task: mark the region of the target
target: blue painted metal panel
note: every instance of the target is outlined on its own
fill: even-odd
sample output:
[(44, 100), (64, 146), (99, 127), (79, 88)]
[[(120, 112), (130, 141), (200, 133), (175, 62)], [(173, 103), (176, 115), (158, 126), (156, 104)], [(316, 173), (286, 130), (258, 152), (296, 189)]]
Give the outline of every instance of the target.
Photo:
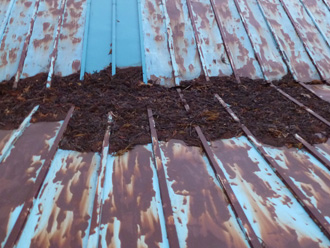
[(204, 0), (198, 1), (194, 0), (190, 0), (191, 4), (198, 36), (201, 49), (203, 53), (203, 66), (205, 66), (209, 77), (213, 77), (218, 76), (230, 76), (233, 72), (229, 62), (228, 57), (225, 50), (222, 38), (219, 31), (213, 11), (209, 0)]
[(168, 42), (168, 37), (166, 29), (166, 25), (164, 17), (164, 10), (160, 0), (156, 1), (148, 0), (141, 0), (142, 9), (142, 24), (144, 39), (144, 51), (146, 59), (146, 67), (147, 79), (155, 81), (162, 85), (170, 86), (174, 86), (173, 70), (171, 56), (169, 51)]
[(223, 39), (229, 48), (231, 54), (238, 74), (241, 77), (247, 77), (255, 79), (263, 78), (262, 72), (258, 63), (255, 57), (254, 52), (238, 12), (233, 0), (215, 0), (216, 14), (219, 15), (223, 28)]
[(297, 30), (298, 34), (305, 45), (307, 50), (309, 54), (312, 58), (323, 80), (330, 82), (330, 48), (324, 39), (315, 26), (308, 14), (299, 0), (284, 1), (282, 0), (281, 1), (287, 10), (288, 15), (290, 15), (293, 23)]
[[(51, 165), (50, 169), (32, 208), (29, 218), (23, 230), (16, 247), (47, 247), (51, 246), (62, 247), (68, 247), (73, 246), (86, 247), (87, 244), (93, 206), (94, 195), (96, 190), (97, 172), (100, 162), (100, 156), (96, 153), (82, 153), (71, 151), (58, 150)], [(70, 235), (63, 235), (63, 233), (70, 233)]]
[(112, 9), (112, 1), (102, 0), (92, 0), (90, 8), (90, 17), (89, 26), (89, 30), (87, 39), (86, 62), (86, 72), (91, 73), (95, 71), (99, 71), (103, 69), (108, 66), (111, 62), (112, 47), (111, 45), (112, 39), (111, 41)]
[(24, 42), (29, 32), (30, 22), (35, 10), (34, 8), (36, 0), (30, 1), (17, 1), (13, 7), (9, 21), (3, 35), (0, 45), (0, 81), (9, 79), (15, 75), (18, 68), (19, 63), (21, 56), (23, 48)]
[(9, 20), (11, 13), (13, 7), (16, 1), (17, 0), (9, 0), (11, 1), (5, 0), (7, 1), (1, 1), (0, 4), (0, 42), (2, 39), (2, 37)]
[(115, 157), (109, 156), (107, 160), (106, 173), (104, 184), (104, 190), (102, 202), (103, 206), (101, 219), (99, 247), (127, 247), (133, 244), (138, 247), (169, 247), (166, 233), (165, 222), (163, 214), (157, 175), (152, 157), (151, 144), (144, 146), (137, 146), (131, 151), (119, 157)]
[(116, 67), (142, 66), (140, 43), (139, 24), (138, 11), (137, 4), (138, 4), (136, 0), (118, 0), (116, 8), (116, 17), (115, 21), (116, 27), (116, 37), (112, 37), (116, 40)]
[(265, 19), (268, 23), (271, 30), (279, 46), (279, 48), (282, 52), (284, 58), (287, 62), (295, 79), (301, 82), (307, 82), (321, 79), (313, 63), (310, 59), (308, 54), (305, 50), (303, 44), (300, 39), (293, 26), (289, 18), (286, 14), (281, 4), (278, 0), (257, 0), (262, 11), (264, 13)]
[(51, 53), (52, 53), (56, 30), (57, 28), (59, 15), (61, 14), (61, 0), (55, 1), (51, 1), (41, 0), (39, 6), (37, 16), (35, 21), (33, 30), (30, 42), (28, 48), (27, 53), (24, 64), (23, 71), (20, 78), (25, 78), (43, 72), (47, 73), (49, 69)]
[(201, 64), (199, 56), (197, 49), (194, 33), (188, 14), (188, 8), (187, 10), (186, 0), (165, 0), (163, 2), (166, 25), (168, 32), (169, 46), (171, 54), (172, 62), (176, 84), (183, 80), (189, 80), (200, 76), (202, 72)]
[(272, 34), (269, 29), (260, 10), (256, 1), (244, 0), (237, 0), (237, 7), (240, 13), (242, 19), (245, 24), (246, 30), (253, 45), (254, 50), (257, 56), (258, 56), (259, 62), (266, 80), (279, 80), (288, 73), (287, 69), (285, 64), (278, 50)]
[(183, 141), (172, 140), (166, 143), (160, 143), (161, 154), (167, 181), (167, 184), (172, 206), (174, 221), (178, 235), (180, 247), (216, 247), (221, 243), (223, 247), (249, 247), (237, 220), (229, 204), (226, 199), (217, 179), (205, 155), (201, 154), (200, 148), (186, 146)]
[(81, 61), (83, 46), (84, 28), (85, 22), (86, 0), (67, 0), (64, 14), (64, 18), (61, 31), (60, 36), (57, 53), (57, 57), (54, 70), (56, 75), (60, 75), (64, 76), (69, 75), (75, 73), (79, 71), (81, 66)]
[(310, 154), (303, 150), (299, 150), (294, 148), (289, 149), (287, 148), (276, 148), (265, 146), (264, 147), (267, 153), (276, 160), (277, 164), (283, 168), (286, 172), (286, 173), (300, 190), (309, 200), (309, 202), (305, 201), (303, 203), (308, 206), (313, 205), (324, 217), (330, 224), (330, 198), (328, 197), (330, 194), (330, 175), (329, 170), (314, 157)]
[(246, 138), (242, 137), (212, 142), (212, 147), (218, 160), (218, 162), (228, 181), (232, 186), (234, 192), (239, 202), (246, 214), (254, 230), (262, 240), (266, 246), (281, 247), (288, 247), (294, 243), (298, 246), (304, 246), (307, 242), (310, 247), (328, 247), (330, 242), (301, 206), (296, 199), (286, 187), (279, 179), (263, 158)]

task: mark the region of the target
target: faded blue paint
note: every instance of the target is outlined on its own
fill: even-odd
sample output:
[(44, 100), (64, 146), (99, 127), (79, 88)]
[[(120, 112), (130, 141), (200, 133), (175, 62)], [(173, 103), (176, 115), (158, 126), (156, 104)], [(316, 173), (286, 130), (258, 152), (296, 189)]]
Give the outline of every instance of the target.
[(141, 59), (143, 75), (143, 82), (147, 84), (148, 79), (147, 81), (146, 66), (145, 58), (144, 41), (144, 37), (142, 21), (142, 13), (141, 4), (141, 0), (138, 0), (138, 15), (139, 31), (140, 45)]
[[(39, 6), (37, 16), (34, 25), (32, 34), (28, 48), (27, 53), (24, 64), (23, 71), (20, 78), (25, 78), (43, 72), (47, 73), (49, 69), (51, 53), (52, 53), (54, 41), (58, 24), (58, 20), (61, 6), (61, 1), (49, 1), (41, 0)], [(51, 3), (52, 5), (48, 4)]]
[(111, 42), (112, 8), (112, 1), (102, 0), (91, 0), (90, 12), (89, 31), (85, 37), (87, 37), (86, 48), (86, 72), (91, 73), (101, 70), (108, 66), (111, 62), (111, 54), (113, 51), (111, 46)]
[(9, 21), (3, 35), (0, 46), (0, 81), (4, 80), (8, 80), (16, 74), (21, 56), (25, 39), (28, 34), (29, 30), (30, 24), (31, 19), (34, 13), (34, 8), (36, 0), (32, 0), (29, 5), (25, 5), (25, 1), (17, 1), (13, 7)]
[(192, 10), (194, 16), (196, 28), (197, 27), (200, 46), (203, 54), (203, 66), (206, 67), (207, 72), (210, 77), (223, 76), (230, 76), (233, 72), (229, 62), (228, 57), (226, 53), (221, 35), (217, 25), (215, 17), (211, 6), (210, 1), (206, 0), (197, 1), (195, 0), (191, 0)]
[(136, 0), (122, 0), (117, 2), (117, 8), (115, 22), (116, 20), (116, 48), (116, 66), (120, 68), (124, 67), (135, 66), (142, 66), (139, 32), (139, 22), (137, 2)]
[(10, 0), (9, 2), (7, 1), (1, 1), (0, 4), (0, 43), (2, 40), (3, 35), (8, 23), (13, 7), (16, 1), (17, 0)]

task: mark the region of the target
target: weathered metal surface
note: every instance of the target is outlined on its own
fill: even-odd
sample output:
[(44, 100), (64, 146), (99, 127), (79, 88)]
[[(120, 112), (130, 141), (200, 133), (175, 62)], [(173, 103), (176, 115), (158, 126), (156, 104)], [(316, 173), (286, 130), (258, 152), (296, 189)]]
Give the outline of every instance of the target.
[(9, 21), (3, 35), (0, 45), (0, 81), (9, 79), (16, 74), (22, 53), (25, 40), (28, 35), (30, 26), (31, 18), (33, 15), (36, 0), (30, 1), (17, 1), (13, 7)]
[(278, 0), (257, 0), (261, 9), (264, 13), (265, 19), (269, 24), (269, 26), (279, 46), (279, 47), (292, 70), (293, 74), (297, 81), (306, 82), (315, 80), (319, 80), (320, 78), (317, 71), (304, 48), (304, 47), (291, 22), (284, 10), (281, 4)]
[(5, 0), (0, 2), (0, 42), (2, 39), (2, 37), (5, 29), (8, 23), (11, 12), (13, 7), (16, 0)]
[(152, 158), (151, 145), (145, 146), (137, 146), (131, 151), (119, 157), (113, 157), (109, 156), (106, 168), (106, 177), (104, 183), (104, 193), (100, 232), (100, 238), (99, 247), (169, 247), (166, 235), (165, 221), (162, 211), (162, 205), (155, 166)]
[(191, 0), (191, 7), (197, 30), (198, 38), (203, 54), (203, 66), (205, 66), (209, 77), (220, 76), (227, 76), (233, 73), (225, 50), (222, 38), (219, 31), (213, 11), (211, 6), (210, 1), (202, 0), (201, 1)]
[(0, 164), (10, 150), (19, 137), (20, 137), (26, 128), (30, 125), (30, 121), (34, 113), (38, 110), (39, 106), (38, 104), (36, 107), (34, 107), (27, 117), (22, 122), (17, 130), (13, 130), (8, 140), (0, 146)]
[(300, 0), (303, 4), (307, 12), (313, 21), (315, 25), (322, 35), (323, 37), (326, 41), (329, 46), (330, 44), (330, 11), (325, 4), (325, 2), (314, 0)]
[(249, 141), (244, 137), (240, 137), (227, 140), (212, 142), (212, 147), (217, 157), (222, 170), (224, 171), (228, 182), (232, 185), (234, 192), (245, 212), (254, 230), (267, 247), (300, 247), (304, 246), (313, 247), (328, 247), (330, 242), (325, 236), (292, 195), (257, 151), (253, 147)]
[(285, 64), (278, 50), (274, 39), (268, 27), (260, 10), (256, 1), (238, 0), (233, 0), (237, 3), (236, 5), (246, 30), (259, 63), (263, 72), (263, 74), (266, 80), (279, 80), (288, 73), (287, 69)]
[(300, 37), (306, 47), (307, 51), (311, 57), (319, 72), (322, 79), (326, 81), (330, 82), (330, 48), (322, 36), (317, 29), (301, 3), (299, 0), (290, 1), (286, 1), (280, 0), (288, 16), (293, 24), (295, 28), (297, 33)]
[(255, 79), (263, 77), (260, 67), (255, 57), (254, 52), (244, 27), (241, 21), (239, 14), (233, 1), (227, 0), (214, 0), (216, 13), (215, 14), (219, 15), (223, 28), (223, 39), (229, 47), (237, 72), (240, 77), (247, 77)]
[(0, 157), (3, 153), (2, 151), (6, 144), (9, 140), (11, 135), (14, 131), (15, 130), (0, 130)]
[(58, 150), (44, 183), (36, 200), (20, 237), (17, 247), (70, 247), (74, 246), (79, 247), (86, 247), (90, 225), (95, 191), (96, 191), (97, 171), (100, 161), (100, 155), (93, 153), (82, 153), (71, 151)]
[(86, 0), (67, 0), (66, 3), (63, 22), (58, 45), (58, 50), (53, 51), (57, 53), (57, 57), (54, 70), (55, 75), (59, 75), (64, 76), (78, 72), (80, 69), (81, 60), (83, 44), (84, 28), (85, 22)]
[(47, 123), (36, 123), (32, 124), (25, 130), (24, 135), (20, 137), (11, 150), (7, 155), (0, 165), (0, 197), (0, 203), (1, 209), (0, 220), (0, 242), (3, 247), (20, 213), (25, 202), (31, 195), (35, 185), (34, 184), (43, 165), (49, 151), (52, 147), (55, 139), (62, 124), (62, 122), (49, 122)]
[(330, 194), (330, 174), (328, 169), (310, 154), (303, 150), (299, 150), (294, 148), (289, 149), (287, 148), (279, 148), (269, 147), (264, 145), (264, 148), (268, 154), (276, 160), (276, 163), (284, 169), (287, 176), (291, 178), (291, 179), (301, 191), (310, 201), (308, 202), (304, 201), (304, 204), (308, 205), (312, 205), (319, 210), (319, 211), (326, 219), (330, 223), (330, 208), (329, 210), (330, 200), (329, 196)]
[(317, 85), (311, 84), (312, 85), (305, 84), (305, 88), (306, 87), (310, 90), (315, 94), (317, 95), (324, 100), (328, 102), (330, 102), (330, 86), (322, 84)]
[(224, 247), (248, 247), (248, 244), (233, 212), (206, 157), (202, 155), (201, 149), (194, 147), (188, 147), (181, 141), (172, 140), (168, 142), (160, 144), (167, 181), (171, 200), (174, 211), (174, 222), (179, 236), (180, 247), (216, 247), (220, 245)]
[(28, 47), (21, 78), (24, 78), (35, 75), (42, 72), (48, 72), (49, 68), (51, 54), (53, 49), (53, 45), (55, 37), (55, 33), (57, 28), (59, 15), (61, 14), (61, 1), (52, 1), (40, 0), (38, 11), (29, 45)]
[(187, 80), (199, 77), (202, 72), (201, 64), (199, 55), (197, 49), (196, 43), (193, 30), (189, 16), (187, 6), (185, 0), (164, 0), (163, 2), (164, 6), (166, 25), (169, 33), (168, 37), (170, 50), (172, 51), (172, 62), (175, 74), (177, 78), (177, 82), (184, 80)]
[(142, 24), (144, 36), (144, 45), (146, 61), (146, 68), (147, 78), (155, 81), (163, 85), (170, 86), (174, 86), (175, 82), (174, 81), (172, 63), (168, 45), (166, 27), (164, 14), (164, 10), (160, 0), (155, 1), (147, 0), (141, 0), (142, 8)]
[(314, 144), (314, 146), (317, 150), (318, 151), (328, 160), (330, 161), (330, 140), (329, 138), (326, 142), (318, 144)]

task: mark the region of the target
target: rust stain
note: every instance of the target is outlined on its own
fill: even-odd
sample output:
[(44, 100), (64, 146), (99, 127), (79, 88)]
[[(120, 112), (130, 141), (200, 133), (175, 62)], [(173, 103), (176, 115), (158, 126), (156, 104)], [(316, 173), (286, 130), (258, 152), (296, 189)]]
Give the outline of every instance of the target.
[[(144, 242), (147, 247), (158, 247), (162, 240), (161, 229), (159, 219), (151, 209), (151, 203), (155, 196), (155, 192), (153, 188), (153, 172), (151, 168), (154, 165), (150, 163), (152, 156), (151, 152), (142, 146), (137, 146), (131, 151), (121, 156), (116, 158), (111, 166), (113, 166), (113, 173), (106, 176), (112, 176), (112, 190), (109, 195), (105, 195), (101, 220), (101, 228), (106, 228), (106, 234), (105, 238), (107, 247), (115, 246), (116, 242), (120, 242), (122, 247), (138, 247), (140, 241), (144, 235)], [(119, 222), (120, 224), (117, 230), (114, 229), (115, 222)], [(118, 237), (114, 236), (114, 232), (119, 233)], [(103, 242), (99, 245), (102, 247)]]
[(36, 179), (38, 172), (42, 166), (43, 162), (46, 158), (50, 148), (48, 144), (48, 140), (52, 139), (60, 126), (60, 123), (56, 122), (50, 122), (48, 123), (39, 123), (31, 124), (25, 131), (22, 137), (16, 142), (15, 146), (11, 151), (9, 156), (1, 163), (0, 170), (0, 204), (1, 208), (0, 215), (0, 242), (3, 242), (9, 233), (8, 226), (9, 221), (14, 211), (24, 204), (34, 187), (34, 180)]
[(72, 67), (73, 73), (78, 72), (80, 69), (80, 63), (81, 65), (80, 60), (74, 60), (72, 63)]

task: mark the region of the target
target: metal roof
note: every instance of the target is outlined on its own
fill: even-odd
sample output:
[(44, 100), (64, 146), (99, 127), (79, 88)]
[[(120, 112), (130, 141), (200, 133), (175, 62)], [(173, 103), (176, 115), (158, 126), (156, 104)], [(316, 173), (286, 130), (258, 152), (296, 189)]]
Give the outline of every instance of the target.
[[(70, 109), (64, 121), (31, 123), (31, 116), (38, 110), (37, 105), (17, 130), (0, 130), (0, 247), (142, 247), (330, 247), (330, 143), (311, 145), (297, 137), (304, 145), (302, 149), (271, 147), (260, 143), (245, 126), (241, 126), (245, 136), (207, 143), (202, 129), (196, 129), (204, 149), (189, 147), (179, 140), (159, 142), (151, 110), (149, 116), (152, 144), (136, 147), (124, 155), (116, 157), (108, 154), (110, 129), (105, 130), (102, 153), (84, 153), (57, 149), (74, 108)], [(321, 84), (320, 80), (330, 83), (330, 0), (155, 0), (124, 1), (86, 0), (1, 0), (0, 7), (0, 81), (16, 76), (16, 81), (43, 72), (48, 74), (48, 87), (54, 75), (64, 76), (80, 71), (82, 78), (85, 72), (99, 71), (111, 63), (115, 74), (116, 67), (143, 66), (144, 82), (150, 79), (167, 86), (173, 86), (183, 80), (193, 79), (202, 75), (209, 77), (231, 75), (255, 79), (278, 80), (291, 71), (296, 81), (330, 103), (330, 86)], [(219, 100), (235, 120), (240, 123), (227, 105)], [(312, 81), (319, 84), (303, 84)]]

